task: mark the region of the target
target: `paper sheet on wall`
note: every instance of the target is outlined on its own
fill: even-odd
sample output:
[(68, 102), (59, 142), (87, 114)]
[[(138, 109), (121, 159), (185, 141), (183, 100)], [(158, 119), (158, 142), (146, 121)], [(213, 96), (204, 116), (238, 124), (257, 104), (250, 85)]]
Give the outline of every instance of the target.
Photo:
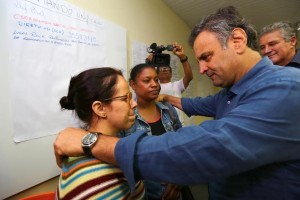
[(132, 66), (131, 64), (130, 69), (134, 67), (134, 66), (138, 64), (145, 63), (145, 59), (148, 57), (147, 46), (145, 43), (140, 42), (136, 41), (132, 41), (131, 46), (132, 44)]
[(11, 0), (8, 3), (10, 27), (9, 39), (11, 45), (9, 50), (10, 54), (11, 84), (13, 129), (15, 142), (20, 142), (31, 139), (45, 136), (55, 134), (64, 127), (77, 124), (76, 120), (71, 111), (60, 111), (59, 99), (63, 96), (66, 96), (70, 78), (74, 75), (85, 69), (98, 66), (104, 66), (107, 64), (106, 42), (106, 25), (105, 21), (88, 13), (83, 10), (64, 1)]
[(171, 82), (179, 80), (181, 78), (180, 74), (180, 70), (182, 67), (177, 56), (173, 54), (170, 54), (170, 65), (172, 69), (172, 77), (171, 81), (173, 81)]

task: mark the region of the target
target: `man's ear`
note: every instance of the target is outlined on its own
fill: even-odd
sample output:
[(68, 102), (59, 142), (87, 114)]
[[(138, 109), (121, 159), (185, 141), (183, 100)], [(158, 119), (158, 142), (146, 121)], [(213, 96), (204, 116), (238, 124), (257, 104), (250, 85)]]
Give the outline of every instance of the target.
[(106, 112), (106, 108), (101, 101), (94, 101), (92, 105), (92, 108), (95, 114), (100, 117), (103, 118), (105, 118), (107, 116)]
[(240, 28), (236, 28), (232, 31), (230, 39), (233, 45), (233, 47), (238, 54), (241, 54), (246, 50), (247, 46), (247, 35), (245, 31), (242, 29)]
[(292, 36), (290, 41), (292, 46), (296, 47), (297, 44), (297, 40), (296, 36)]

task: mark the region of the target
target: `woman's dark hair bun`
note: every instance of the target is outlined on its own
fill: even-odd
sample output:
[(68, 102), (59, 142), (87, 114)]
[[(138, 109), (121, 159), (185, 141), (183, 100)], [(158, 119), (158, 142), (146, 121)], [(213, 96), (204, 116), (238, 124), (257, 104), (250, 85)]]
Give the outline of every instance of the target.
[(73, 110), (75, 109), (75, 106), (73, 102), (71, 102), (67, 96), (65, 96), (61, 98), (59, 102), (61, 106), (62, 109)]

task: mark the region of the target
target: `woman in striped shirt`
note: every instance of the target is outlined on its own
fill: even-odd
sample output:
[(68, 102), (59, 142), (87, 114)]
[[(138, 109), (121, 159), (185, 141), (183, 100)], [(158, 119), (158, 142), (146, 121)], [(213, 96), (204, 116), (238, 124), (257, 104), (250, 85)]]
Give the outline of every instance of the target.
[[(83, 122), (85, 129), (90, 133), (89, 137), (94, 137), (94, 144), (101, 135), (101, 134), (116, 137), (118, 132), (129, 128), (135, 123), (135, 116), (133, 110), (136, 106), (136, 102), (132, 100), (132, 96), (128, 84), (122, 75), (121, 71), (113, 68), (104, 67), (102, 68), (95, 68), (84, 71), (77, 75), (71, 78), (69, 88), (68, 95), (61, 98), (60, 103), (62, 109), (74, 110), (79, 119)], [(129, 186), (121, 170), (115, 166), (101, 161), (92, 156), (92, 144), (85, 147), (84, 143), (91, 138), (86, 138), (82, 141), (86, 155), (78, 157), (69, 157), (65, 159), (62, 168), (62, 172), (59, 181), (56, 194), (57, 199), (113, 199), (144, 199), (144, 186), (142, 182), (137, 182), (134, 193), (131, 193)]]

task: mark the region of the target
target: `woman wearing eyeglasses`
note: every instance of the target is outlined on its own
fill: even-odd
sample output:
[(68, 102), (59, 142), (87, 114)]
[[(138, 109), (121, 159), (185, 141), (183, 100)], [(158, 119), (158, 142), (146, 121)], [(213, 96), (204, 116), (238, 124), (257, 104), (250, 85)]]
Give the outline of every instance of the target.
[[(155, 101), (158, 96), (160, 92), (160, 86), (157, 73), (155, 67), (150, 64), (139, 64), (132, 68), (129, 79), (131, 88), (133, 89), (136, 95), (137, 101), (137, 106), (134, 110), (135, 114), (137, 117), (135, 123), (132, 127), (125, 131), (120, 131), (120, 136), (123, 137), (127, 136), (139, 130), (145, 131), (149, 135), (160, 135), (168, 131), (174, 131), (181, 127), (181, 124), (178, 117), (176, 110), (169, 104), (164, 104), (160, 102)], [(169, 199), (179, 199), (181, 192), (181, 187), (175, 185), (157, 182), (153, 181), (145, 180), (146, 196), (148, 200)]]
[(57, 199), (144, 199), (144, 186), (143, 182), (137, 182), (135, 193), (131, 195), (129, 186), (123, 174), (119, 168), (110, 164), (105, 163), (93, 157), (91, 149), (97, 141), (101, 134), (116, 137), (119, 131), (130, 128), (135, 123), (135, 115), (133, 110), (136, 106), (136, 102), (132, 100), (132, 96), (127, 82), (122, 75), (121, 71), (111, 68), (97, 68), (86, 70), (71, 78), (69, 86), (68, 94), (60, 99), (60, 104), (62, 109), (74, 110), (78, 118), (84, 123), (84, 127), (89, 133), (85, 135), (82, 141), (82, 148), (87, 156), (75, 157), (69, 157), (65, 159), (62, 168), (62, 172), (60, 176), (56, 194)]

